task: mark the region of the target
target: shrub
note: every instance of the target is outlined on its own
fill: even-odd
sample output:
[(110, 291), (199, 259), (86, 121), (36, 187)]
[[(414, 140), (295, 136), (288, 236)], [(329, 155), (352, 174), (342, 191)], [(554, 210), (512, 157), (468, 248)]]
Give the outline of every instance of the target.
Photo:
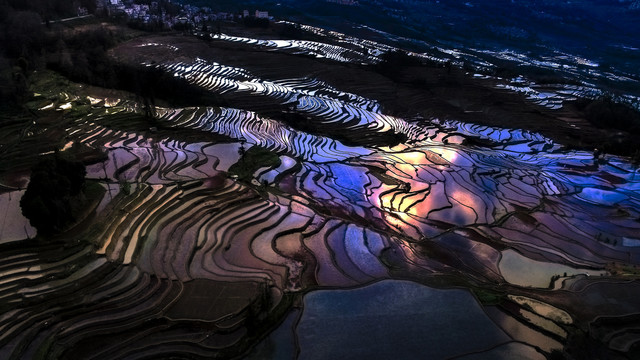
[(586, 119), (595, 126), (601, 128), (612, 128), (625, 131), (636, 134), (640, 134), (640, 113), (628, 105), (617, 103), (607, 96), (593, 101), (585, 101), (578, 104), (583, 109)]
[(82, 196), (82, 192), (85, 182), (86, 169), (82, 163), (63, 159), (56, 154), (39, 162), (32, 168), (31, 179), (26, 191), (20, 202), (22, 213), (38, 231), (39, 234), (46, 236), (61, 232), (74, 221), (74, 203)]

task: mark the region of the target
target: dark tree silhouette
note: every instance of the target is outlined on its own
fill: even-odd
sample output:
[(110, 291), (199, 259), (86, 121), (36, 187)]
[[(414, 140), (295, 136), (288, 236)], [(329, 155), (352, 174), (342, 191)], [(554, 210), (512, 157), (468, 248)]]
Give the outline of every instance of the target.
[(582, 108), (586, 118), (590, 123), (600, 128), (613, 128), (637, 134), (640, 134), (640, 112), (629, 105), (617, 103), (609, 97), (602, 97), (595, 100), (582, 100), (578, 102), (578, 106)]
[(44, 38), (44, 29), (41, 18), (36, 12), (20, 11), (16, 11), (7, 16), (4, 28), (3, 45), (6, 55), (12, 58), (31, 58), (39, 51), (43, 44)]
[(38, 162), (32, 169), (31, 179), (26, 191), (20, 202), (23, 215), (28, 218), (32, 226), (37, 229), (39, 234), (48, 236), (62, 231), (75, 220), (73, 214), (73, 207), (78, 198), (82, 197), (82, 192), (85, 182), (86, 169), (82, 163), (63, 159), (57, 155)]

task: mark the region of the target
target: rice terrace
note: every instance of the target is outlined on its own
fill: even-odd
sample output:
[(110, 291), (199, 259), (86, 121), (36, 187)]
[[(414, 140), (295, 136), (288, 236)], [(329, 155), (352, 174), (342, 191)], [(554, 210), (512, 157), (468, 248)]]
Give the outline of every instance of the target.
[[(440, 47), (420, 52), (382, 39), (363, 26), (352, 34), (277, 18), (262, 26), (227, 20), (208, 25), (150, 31), (107, 16), (82, 15), (67, 21), (42, 21), (42, 55), (19, 56), (4, 78), (17, 89), (11, 105), (3, 105), (0, 133), (0, 358), (5, 359), (545, 359), (633, 359), (640, 356), (640, 124), (637, 77), (617, 78), (633, 90), (613, 97), (598, 82), (616, 75), (578, 56), (562, 55), (557, 60), (558, 79), (535, 80), (536, 74), (509, 74), (534, 62), (519, 56)], [(620, 113), (632, 125), (600, 126), (603, 111), (612, 119)], [(73, 48), (107, 44), (81, 61)], [(337, 2), (326, 5), (339, 8), (370, 2)], [(507, 72), (502, 61), (516, 63)], [(88, 46), (82, 38), (98, 39)]]

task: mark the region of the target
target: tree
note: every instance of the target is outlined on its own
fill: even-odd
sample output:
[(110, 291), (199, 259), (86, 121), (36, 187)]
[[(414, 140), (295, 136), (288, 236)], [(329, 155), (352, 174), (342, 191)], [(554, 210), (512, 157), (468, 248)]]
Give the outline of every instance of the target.
[(11, 58), (17, 58), (24, 57), (31, 59), (35, 56), (39, 55), (40, 50), (42, 47), (44, 39), (44, 33), (41, 16), (34, 12), (19, 11), (13, 13), (7, 18), (7, 22), (4, 29), (4, 46), (7, 56)]
[(83, 195), (82, 193), (85, 183), (86, 169), (82, 163), (64, 159), (56, 154), (41, 161), (32, 168), (31, 179), (26, 191), (20, 202), (22, 213), (38, 231), (42, 235), (48, 236), (62, 231), (74, 221), (74, 206)]
[(387, 52), (380, 57), (381, 62), (376, 65), (376, 70), (380, 73), (386, 76), (397, 76), (401, 69), (412, 66), (420, 66), (422, 65), (419, 59), (413, 57), (402, 51), (397, 50)]

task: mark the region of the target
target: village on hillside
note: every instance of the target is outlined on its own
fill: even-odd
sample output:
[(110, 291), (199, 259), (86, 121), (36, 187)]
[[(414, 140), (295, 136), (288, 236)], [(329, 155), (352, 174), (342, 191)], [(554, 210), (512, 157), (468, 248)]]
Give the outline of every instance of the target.
[[(245, 10), (240, 13), (222, 12), (216, 12), (209, 7), (200, 7), (188, 4), (175, 3), (170, 0), (165, 0), (153, 1), (148, 4), (141, 4), (141, 1), (131, 0), (97, 0), (96, 14), (103, 14), (109, 17), (120, 17), (132, 22), (137, 22), (141, 24), (152, 25), (165, 29), (172, 29), (199, 28), (208, 23), (218, 21), (240, 21), (246, 19), (252, 19), (273, 20), (273, 18), (268, 12), (257, 9), (254, 11)], [(83, 7), (79, 7), (77, 12), (78, 16), (84, 16), (89, 14), (88, 10)]]

